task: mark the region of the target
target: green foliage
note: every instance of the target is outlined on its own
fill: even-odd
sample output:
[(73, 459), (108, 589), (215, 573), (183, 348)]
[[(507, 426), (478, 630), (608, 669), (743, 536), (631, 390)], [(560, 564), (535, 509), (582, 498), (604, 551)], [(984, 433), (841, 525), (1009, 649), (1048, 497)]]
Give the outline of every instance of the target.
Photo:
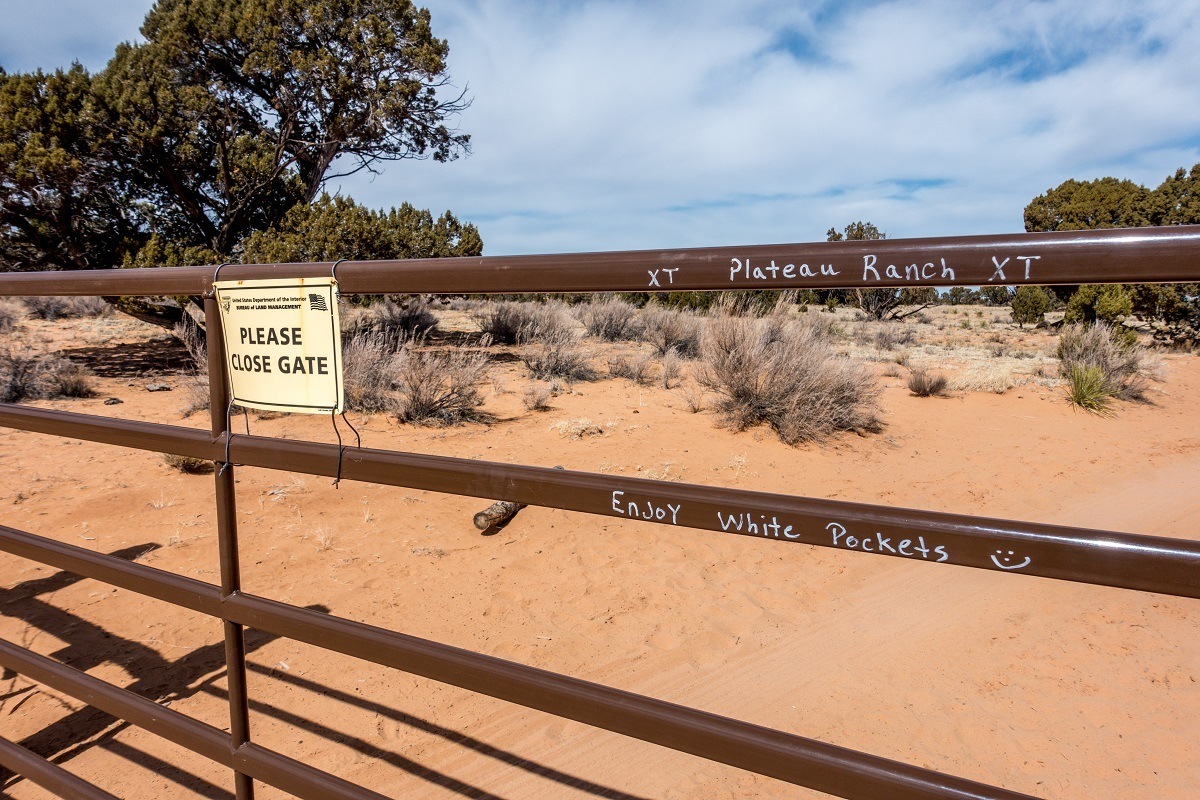
[[(1070, 230), (1188, 224), (1200, 224), (1200, 163), (1187, 170), (1180, 168), (1153, 190), (1111, 177), (1085, 182), (1070, 180), (1034, 199), (1024, 211), (1027, 231)], [(1151, 324), (1156, 338), (1170, 344), (1200, 344), (1200, 284), (1132, 285), (1103, 297), (1093, 296), (1094, 288), (1073, 286), (1056, 287), (1055, 293), (1068, 302), (1076, 292), (1084, 292), (1084, 296), (1074, 301), (1075, 313), (1068, 309), (1069, 318), (1101, 319), (1132, 315)]]
[(1098, 367), (1072, 364), (1066, 372), (1068, 401), (1081, 408), (1098, 413), (1106, 413), (1109, 409), (1112, 397), (1105, 385), (1104, 375)]
[(1146, 203), (1152, 225), (1200, 224), (1200, 164), (1195, 164), (1189, 172), (1179, 168), (1174, 175), (1169, 177), (1152, 192)]
[(92, 99), (92, 77), (77, 63), (67, 70), (9, 75), (0, 70), (0, 269), (101, 268), (116, 266), (132, 245), (136, 226), (109, 132)]
[(204, 245), (227, 255), (248, 233), (273, 226), (296, 202), (312, 202), (326, 179), (378, 168), (379, 162), (411, 158), (452, 159), (467, 148), (468, 138), (447, 128), (446, 121), (464, 107), (461, 98), (442, 103), (436, 92), (445, 85), (446, 43), (432, 36), (429, 13), (404, 0), (162, 0), (149, 12), (142, 28), (145, 43), (121, 45), (98, 81), (98, 96), (137, 184), (153, 206), (156, 229), (187, 245)]
[(981, 286), (979, 293), (984, 303), (989, 306), (995, 307), (1007, 305), (1011, 301), (1012, 295), (1012, 291), (1009, 287), (1000, 285)]
[(1068, 302), (1064, 321), (1068, 323), (1086, 322), (1093, 323), (1097, 320), (1112, 324), (1133, 313), (1133, 293), (1130, 287), (1122, 285), (1083, 285), (1073, 294)]
[(1084, 230), (1146, 226), (1152, 223), (1146, 207), (1150, 192), (1144, 187), (1131, 181), (1107, 177), (1092, 181), (1068, 180), (1033, 200), (1025, 209), (1024, 218), (1027, 231)]
[[(287, 223), (271, 249), (304, 249), (286, 234), (300, 230), (288, 211), (317, 197), (325, 180), (403, 159), (451, 160), (468, 150), (468, 138), (447, 125), (466, 104), (461, 95), (445, 100), (447, 43), (432, 35), (429, 13), (406, 0), (159, 0), (146, 17), (140, 42), (121, 44), (105, 69), (93, 77), (79, 66), (51, 74), (0, 75), (0, 268), (101, 268), (231, 260), (248, 236)], [(434, 255), (479, 253), (478, 231), (447, 214), (437, 220), (407, 206), (379, 216), (356, 208), (354, 223), (372, 228), (379, 251), (366, 246), (362, 229), (335, 236), (326, 231), (321, 245), (340, 247), (331, 257), (379, 257), (401, 252)], [(326, 204), (313, 221), (329, 226)], [(349, 239), (359, 250), (339, 249)]]
[(1011, 298), (1011, 313), (1014, 321), (1021, 325), (1042, 323), (1045, 313), (1053, 307), (1053, 299), (1047, 291), (1039, 286), (1024, 285), (1018, 288)]
[[(837, 290), (828, 293), (826, 304), (830, 310), (829, 299), (836, 297), (839, 301), (848, 303), (860, 309), (876, 320), (897, 316), (899, 307), (903, 305), (926, 305), (937, 301), (937, 291), (931, 287), (898, 289), (894, 288)], [(879, 240), (886, 238), (886, 234), (869, 222), (857, 221), (846, 225), (842, 233), (831, 227), (827, 232), (827, 240), (831, 242), (844, 241)]]
[(370, 210), (348, 198), (323, 195), (311, 205), (299, 204), (290, 209), (275, 229), (252, 233), (243, 244), (243, 260), (247, 263), (286, 263), (338, 260), (430, 258), (479, 255), (482, 251), (482, 240), (475, 226), (462, 223), (448, 211), (435, 221), (428, 210), (417, 209), (406, 203), (387, 212)]
[(977, 304), (983, 301), (980, 292), (963, 286), (953, 286), (941, 298), (943, 302), (953, 305), (962, 305)]

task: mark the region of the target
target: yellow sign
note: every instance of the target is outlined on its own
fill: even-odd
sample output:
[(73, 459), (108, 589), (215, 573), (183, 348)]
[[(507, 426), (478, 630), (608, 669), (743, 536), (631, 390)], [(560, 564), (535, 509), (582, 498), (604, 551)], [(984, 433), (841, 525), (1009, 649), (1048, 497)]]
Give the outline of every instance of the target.
[(343, 371), (336, 282), (333, 278), (299, 278), (272, 280), (219, 281), (212, 285), (218, 302), (225, 345), (226, 364), (234, 402), (244, 407), (296, 413), (326, 413), (343, 411)]

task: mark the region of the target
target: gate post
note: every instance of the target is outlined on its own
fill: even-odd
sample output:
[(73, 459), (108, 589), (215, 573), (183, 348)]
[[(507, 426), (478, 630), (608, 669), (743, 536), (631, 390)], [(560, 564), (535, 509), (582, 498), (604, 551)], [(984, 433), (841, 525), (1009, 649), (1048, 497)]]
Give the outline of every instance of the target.
[[(216, 520), (219, 552), (221, 597), (225, 598), (241, 591), (241, 582), (238, 546), (234, 468), (232, 464), (218, 464), (215, 473)], [(205, 331), (209, 372), (211, 429), (214, 439), (231, 436), (228, 413), (230, 397), (226, 375), (223, 335), (216, 298), (206, 294), (204, 301)], [(228, 687), (229, 691), (231, 749), (235, 751), (250, 740), (244, 634), (241, 624), (223, 620)], [(236, 800), (252, 800), (254, 796), (253, 782), (249, 776), (235, 769), (234, 776)]]

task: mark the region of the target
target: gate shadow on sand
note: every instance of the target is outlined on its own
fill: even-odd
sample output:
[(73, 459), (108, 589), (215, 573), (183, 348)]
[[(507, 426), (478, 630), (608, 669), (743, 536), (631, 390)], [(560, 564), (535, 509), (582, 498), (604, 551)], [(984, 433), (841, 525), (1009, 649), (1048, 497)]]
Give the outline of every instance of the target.
[[(41, 598), (85, 579), (65, 571), (0, 589), (0, 612), (67, 643), (49, 657), (84, 672), (105, 663), (119, 664), (133, 679), (123, 688), (159, 703), (175, 703), (201, 693), (227, 699), (225, 690), (213, 684), (225, 677), (224, 641), (200, 647), (171, 662), (142, 642), (120, 637)], [(18, 743), (37, 755), (60, 764), (96, 747), (130, 763), (136, 764), (170, 782), (211, 800), (229, 800), (233, 791), (116, 738), (131, 725), (89, 706), (73, 710), (53, 723)], [(541, 765), (527, 758), (405, 712), (301, 678), (248, 662), (247, 669), (313, 693), (360, 707), (425, 734), (436, 736), (481, 756), (491, 758), (563, 786), (608, 800), (646, 800), (640, 797)], [(294, 712), (251, 698), (251, 709), (336, 743), (348, 744), (366, 756), (387, 763), (419, 779), (464, 797), (497, 800), (503, 798), (363, 739), (349, 735)], [(14, 712), (39, 689), (37, 683), (16, 687), (16, 674), (5, 669), (0, 678), (10, 683), (0, 694), (0, 714)], [(246, 628), (245, 639), (247, 656), (280, 637)], [(132, 561), (159, 546), (150, 543), (114, 551), (110, 555)], [(0, 766), (0, 794), (23, 779)], [(313, 611), (328, 612), (323, 606), (307, 606)], [(406, 794), (417, 786), (405, 786)]]

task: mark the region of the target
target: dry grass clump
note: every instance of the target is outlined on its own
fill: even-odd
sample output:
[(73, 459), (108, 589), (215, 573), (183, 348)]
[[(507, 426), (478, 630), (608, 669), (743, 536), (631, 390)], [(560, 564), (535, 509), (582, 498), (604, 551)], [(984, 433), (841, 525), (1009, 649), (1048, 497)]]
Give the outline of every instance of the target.
[(35, 318), (47, 321), (52, 321), (69, 316), (68, 298), (51, 296), (24, 297), (24, 304), (29, 314)]
[(551, 425), (551, 429), (573, 440), (577, 440), (587, 436), (603, 436), (606, 432), (606, 427), (592, 422), (589, 418), (576, 419), (559, 421)]
[(963, 391), (982, 391), (997, 394), (1003, 394), (1013, 387), (1025, 382), (1029, 379), (1018, 375), (1012, 359), (998, 359), (971, 363), (950, 381), (952, 389)]
[(483, 401), (478, 386), (486, 380), (488, 358), (486, 353), (457, 347), (438, 350), (416, 349), (425, 343), (423, 339), (408, 339), (403, 345), (398, 358), (399, 375), (396, 384), (398, 394), (395, 414), (401, 421), (420, 424), (452, 425), (487, 418), (479, 409)]
[(95, 395), (92, 373), (83, 366), (56, 355), (35, 355), (4, 349), (0, 351), (0, 402), (14, 403), (26, 399), (51, 399), (65, 397), (91, 397)]
[(608, 360), (609, 373), (614, 377), (632, 380), (641, 385), (649, 385), (653, 364), (653, 354), (639, 354), (631, 357), (619, 356)]
[(552, 393), (552, 388), (550, 384), (544, 383), (531, 383), (523, 389), (521, 399), (525, 408), (530, 411), (545, 411), (549, 409), (548, 401)]
[(881, 323), (872, 327), (871, 341), (880, 349), (889, 351), (900, 345), (910, 344), (915, 341), (915, 332), (909, 327), (894, 323)]
[[(812, 336), (819, 341), (832, 342), (843, 336), (843, 331), (835, 321), (829, 317), (816, 314), (806, 314), (793, 324), (809, 328)], [(779, 314), (773, 318), (778, 319)]]
[(112, 306), (100, 297), (92, 296), (79, 296), (67, 298), (68, 316), (82, 318), (94, 318), (109, 315), (112, 311)]
[(658, 355), (664, 355), (672, 351), (685, 358), (694, 358), (699, 355), (703, 325), (702, 320), (692, 311), (677, 311), (655, 306), (642, 310), (642, 329), (639, 338), (653, 346)]
[(208, 375), (207, 345), (204, 333), (190, 317), (185, 317), (183, 322), (175, 326), (173, 333), (187, 350), (192, 364), (191, 371), (181, 379), (182, 393), (184, 400), (183, 416), (187, 417), (198, 412), (208, 410), (210, 403), (210, 391)]
[(352, 321), (351, 335), (362, 329), (390, 336), (402, 335), (408, 337), (425, 335), (437, 329), (438, 319), (433, 313), (429, 299), (423, 296), (416, 296), (400, 302), (386, 299), (369, 306)]
[(536, 336), (522, 332), (521, 340), (524, 344), (521, 359), (534, 377), (545, 380), (559, 378), (569, 381), (576, 380), (591, 380), (597, 377), (590, 364), (592, 352), (579, 346), (579, 341), (573, 330), (563, 327), (548, 326), (540, 329)]
[(660, 383), (664, 389), (671, 390), (674, 385), (678, 383), (682, 370), (682, 360), (676, 351), (672, 350), (663, 356), (660, 367), (659, 378)]
[(478, 385), (486, 380), (486, 353), (454, 347), (440, 350), (426, 349), (426, 338), (366, 330), (347, 337), (343, 345), (343, 364), (346, 408), (362, 413), (390, 412), (402, 421), (419, 424), (450, 425), (485, 418), (479, 410), (482, 400)]
[(1082, 407), (1100, 411), (1109, 398), (1125, 400), (1142, 400), (1149, 383), (1154, 377), (1153, 367), (1132, 338), (1123, 336), (1106, 323), (1097, 322), (1090, 325), (1075, 324), (1064, 327), (1060, 336), (1057, 354), (1060, 361), (1059, 375), (1068, 381), (1068, 392), (1073, 402)]
[(23, 303), (29, 314), (38, 319), (52, 321), (62, 318), (80, 317), (84, 318), (100, 316), (110, 312), (110, 305), (100, 298), (83, 296), (77, 297), (36, 296), (24, 298)]
[(25, 309), (24, 305), (16, 301), (4, 298), (0, 298), (0, 333), (9, 333), (16, 327), (17, 323), (23, 319), (25, 315)]
[(945, 375), (937, 373), (930, 373), (923, 369), (915, 369), (910, 374), (907, 381), (907, 388), (915, 395), (920, 397), (939, 396), (946, 396), (948, 392), (948, 381)]
[(525, 343), (573, 329), (573, 322), (565, 304), (555, 301), (544, 303), (503, 301), (485, 303), (471, 311), (471, 316), (476, 325), (495, 342), (501, 344)]
[(162, 460), (168, 466), (182, 473), (196, 475), (213, 473), (214, 467), (213, 462), (203, 459), (167, 453), (163, 455)]
[(638, 337), (639, 329), (636, 306), (616, 297), (611, 296), (606, 298), (577, 306), (574, 311), (576, 317), (584, 326), (588, 334), (606, 341), (622, 341), (633, 340)]
[(703, 391), (697, 387), (690, 385), (683, 385), (680, 390), (688, 409), (692, 413), (699, 413), (704, 410), (705, 406)]
[(719, 396), (716, 408), (726, 425), (738, 431), (760, 424), (769, 424), (786, 444), (822, 439), (839, 430), (876, 431), (881, 427), (877, 402), (880, 390), (869, 368), (837, 355), (808, 325), (767, 325), (768, 321), (722, 316), (710, 322), (701, 345), (703, 365), (696, 377)]
[(362, 413), (391, 412), (396, 406), (394, 390), (402, 374), (401, 352), (406, 340), (402, 337), (367, 330), (347, 336), (343, 341), (343, 364), (345, 407), (350, 410)]

